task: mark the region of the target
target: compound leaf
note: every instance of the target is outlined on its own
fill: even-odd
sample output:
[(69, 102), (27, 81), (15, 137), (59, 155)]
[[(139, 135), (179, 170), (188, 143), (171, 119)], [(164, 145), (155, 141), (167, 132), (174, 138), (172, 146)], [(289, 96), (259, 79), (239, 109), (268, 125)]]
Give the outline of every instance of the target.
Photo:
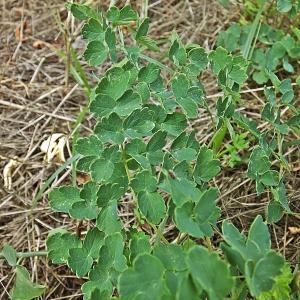
[(189, 269), (194, 280), (197, 283), (206, 291), (210, 299), (225, 299), (231, 290), (234, 282), (233, 278), (231, 275), (229, 267), (220, 259), (216, 253), (210, 252), (205, 248), (200, 246), (195, 246), (189, 250), (187, 263), (188, 262)]
[(138, 256), (134, 262), (133, 266), (121, 274), (119, 281), (119, 287), (121, 298), (125, 300), (134, 299), (143, 299), (147, 300), (154, 299), (162, 299), (165, 286), (163, 277), (165, 269), (159, 259), (149, 254), (143, 254)]
[(73, 204), (82, 200), (80, 197), (80, 191), (78, 188), (70, 186), (64, 186), (57, 188), (53, 189), (49, 194), (50, 205), (54, 211), (61, 212), (69, 212)]
[(150, 192), (146, 191), (144, 192), (140, 192), (138, 195), (138, 202), (139, 208), (142, 213), (145, 217), (150, 222), (154, 224), (158, 224), (165, 215), (166, 210), (165, 203), (161, 195), (155, 192)]
[(194, 176), (197, 182), (207, 182), (217, 175), (219, 173), (220, 169), (220, 163), (218, 159), (214, 159), (214, 155), (212, 150), (208, 149), (206, 146), (202, 146), (200, 149), (197, 159), (196, 165), (194, 171)]
[(87, 48), (84, 53), (83, 55), (85, 60), (92, 66), (96, 66), (101, 64), (106, 60), (107, 56), (107, 50), (102, 41), (95, 40), (97, 41), (92, 41), (88, 43)]
[(16, 266), (16, 281), (15, 285), (10, 293), (11, 295), (12, 300), (30, 300), (41, 296), (44, 292), (46, 288), (45, 286), (33, 283), (30, 278), (30, 275), (26, 268), (20, 265)]
[(93, 259), (90, 255), (88, 250), (85, 248), (73, 248), (69, 250), (68, 265), (76, 275), (78, 277), (82, 277), (86, 275), (90, 270), (92, 266), (93, 260)]

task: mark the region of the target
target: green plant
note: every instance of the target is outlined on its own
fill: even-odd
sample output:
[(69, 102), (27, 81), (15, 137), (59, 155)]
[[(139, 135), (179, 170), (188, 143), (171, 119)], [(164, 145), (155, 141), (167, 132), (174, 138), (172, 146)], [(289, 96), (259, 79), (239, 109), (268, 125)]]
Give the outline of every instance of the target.
[[(270, 129), (264, 133), (259, 132), (256, 123), (235, 110), (240, 100), (240, 89), (247, 79), (249, 62), (243, 55), (230, 53), (222, 46), (208, 53), (197, 44), (184, 45), (177, 35), (173, 34), (169, 51), (170, 67), (147, 55), (158, 49), (154, 40), (148, 37), (149, 19), (140, 20), (136, 12), (128, 5), (121, 9), (112, 6), (105, 16), (85, 5), (69, 4), (69, 8), (75, 17), (85, 22), (82, 33), (87, 42), (87, 48), (83, 56), (91, 66), (98, 66), (109, 58), (112, 63), (91, 93), (90, 110), (97, 122), (92, 135), (77, 139), (75, 144), (76, 170), (90, 174), (92, 180), (81, 186), (62, 186), (53, 190), (49, 195), (51, 208), (56, 212), (69, 214), (72, 219), (90, 221), (90, 228), (83, 237), (59, 228), (50, 232), (47, 241), (48, 258), (55, 264), (66, 264), (79, 277), (89, 277), (81, 287), (85, 299), (246, 299), (251, 296), (260, 299), (286, 299), (293, 296), (290, 286), (293, 279), (291, 268), (280, 254), (271, 249), (270, 235), (266, 224), (260, 215), (254, 219), (247, 236), (239, 232), (235, 226), (227, 221), (223, 221), (221, 230), (217, 227), (221, 212), (217, 205), (218, 189), (211, 182), (219, 173), (222, 167), (217, 155), (222, 152), (224, 138), (228, 130), (233, 141), (233, 148), (227, 147), (226, 151), (232, 154), (249, 147), (245, 138), (249, 136), (256, 144), (249, 158), (248, 176), (255, 181), (258, 194), (268, 187), (274, 196), (268, 207), (267, 221), (272, 222), (279, 220), (283, 213), (291, 213), (285, 191), (283, 178), (287, 163), (283, 152), (284, 135), (294, 126), (299, 126), (299, 113), (293, 105), (293, 89), (290, 81), (281, 81), (270, 69), (267, 74), (275, 87), (265, 89), (267, 101), (261, 117), (268, 122)], [(192, 129), (188, 125), (190, 120), (197, 119), (199, 107), (208, 110), (204, 89), (199, 79), (200, 73), (208, 67), (216, 77), (223, 94), (217, 102), (213, 137), (208, 145), (199, 144)], [(283, 107), (291, 108), (295, 115), (286, 122), (281, 121), (280, 114)], [(223, 241), (218, 249), (210, 240), (217, 231)], [(166, 226), (171, 224), (175, 227), (173, 236), (168, 236), (165, 231)], [(126, 208), (127, 219), (118, 217), (118, 211)], [(246, 46), (251, 50), (255, 33)]]

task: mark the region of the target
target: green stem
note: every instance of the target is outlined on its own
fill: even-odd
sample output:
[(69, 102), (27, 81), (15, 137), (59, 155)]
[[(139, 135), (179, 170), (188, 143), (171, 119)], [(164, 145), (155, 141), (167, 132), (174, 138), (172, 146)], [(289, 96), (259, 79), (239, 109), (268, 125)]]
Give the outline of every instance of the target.
[(166, 66), (157, 60), (146, 55), (142, 54), (140, 54), (140, 58), (141, 58), (151, 63), (155, 64), (161, 68), (162, 69), (166, 71), (171, 74), (175, 73), (174, 72), (173, 69), (170, 68)]
[(160, 229), (160, 227), (159, 229), (156, 225), (149, 223), (149, 224), (152, 228), (157, 236), (166, 244), (169, 244), (169, 241), (165, 238)]
[[(32, 251), (34, 252), (29, 251), (27, 252), (17, 252), (16, 255), (18, 258), (27, 258), (31, 257), (46, 256), (48, 255), (48, 252), (46, 251)], [(1, 252), (0, 254), (0, 259), (4, 259), (5, 258), (3, 254)]]

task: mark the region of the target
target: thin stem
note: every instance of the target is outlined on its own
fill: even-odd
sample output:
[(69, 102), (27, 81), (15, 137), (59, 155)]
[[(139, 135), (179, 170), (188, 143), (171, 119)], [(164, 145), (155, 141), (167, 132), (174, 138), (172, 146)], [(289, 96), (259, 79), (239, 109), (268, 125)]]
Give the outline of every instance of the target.
[(170, 68), (163, 64), (157, 60), (146, 55), (142, 54), (140, 54), (140, 58), (141, 58), (149, 62), (157, 65), (158, 66), (162, 69), (166, 71), (171, 74), (175, 73), (174, 72), (173, 69)]
[[(46, 251), (30, 251), (26, 252), (17, 252), (16, 255), (18, 258), (27, 258), (31, 257), (46, 256), (48, 255), (48, 252)], [(1, 252), (0, 254), (0, 259), (4, 259), (5, 258), (3, 254)]]

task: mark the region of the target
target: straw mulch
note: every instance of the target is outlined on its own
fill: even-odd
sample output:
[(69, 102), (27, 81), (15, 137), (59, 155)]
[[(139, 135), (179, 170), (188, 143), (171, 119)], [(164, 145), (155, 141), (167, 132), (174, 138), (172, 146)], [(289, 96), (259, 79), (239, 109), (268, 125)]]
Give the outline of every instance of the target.
[[(59, 166), (57, 162), (46, 163), (40, 149), (41, 142), (54, 132), (60, 132), (69, 136), (79, 112), (87, 103), (86, 96), (70, 75), (66, 62), (56, 54), (60, 50), (65, 51), (67, 40), (80, 54), (85, 46), (79, 36), (80, 25), (70, 20), (64, 7), (65, 1), (59, 0), (38, 1), (34, 0), (2, 0), (0, 12), (0, 155), (0, 250), (5, 243), (10, 243), (19, 251), (45, 251), (45, 240), (50, 229), (61, 227), (73, 231), (78, 229), (79, 224), (65, 215), (51, 212), (48, 204), (46, 192), (36, 207), (32, 209), (32, 201), (41, 185)], [(197, 42), (208, 50), (214, 47), (216, 34), (239, 16), (238, 7), (227, 11), (219, 6), (217, 1), (201, 0), (157, 0), (149, 1), (148, 14), (152, 20), (151, 35), (157, 39), (168, 38), (174, 29), (187, 42)], [(225, 168), (214, 184), (220, 188), (219, 204), (223, 213), (223, 218), (229, 218), (242, 230), (247, 228), (257, 214), (264, 214), (266, 203), (271, 195), (265, 193), (257, 198), (253, 183), (246, 178), (245, 171), (246, 167), (242, 166), (234, 169)], [(52, 266), (45, 258), (30, 258), (22, 261), (29, 270), (33, 280), (47, 285), (48, 289), (43, 299), (81, 299), (80, 286), (85, 280), (78, 279), (64, 266)], [(292, 235), (288, 230), (289, 226), (300, 227), (300, 218), (287, 216), (278, 224), (270, 226), (275, 248), (282, 252), (294, 266), (299, 260), (299, 235)], [(299, 211), (300, 192), (299, 163), (288, 176), (287, 187), (292, 210)], [(1, 259), (0, 264), (0, 299), (8, 299), (8, 293), (14, 281), (14, 276), (9, 266)], [(251, 90), (243, 94), (244, 112), (255, 119), (261, 106), (260, 93)], [(209, 116), (202, 110), (198, 119), (193, 125), (197, 130), (197, 136), (201, 142), (206, 142), (212, 135)], [(2, 171), (4, 166), (12, 158), (17, 159), (18, 164), (13, 173), (12, 189), (8, 191), (3, 185)], [(213, 110), (217, 97), (216, 81), (210, 74), (204, 74), (202, 79), (206, 87), (210, 106)], [(67, 169), (57, 177), (51, 186), (57, 186), (70, 180), (70, 170)], [(88, 116), (81, 129), (82, 134), (86, 134), (94, 121)], [(144, 9), (142, 0), (130, 1), (141, 13)], [(300, 148), (290, 149), (290, 158), (295, 161), (295, 155)], [(80, 225), (84, 231), (88, 224), (84, 223)], [(88, 1), (97, 4), (104, 1)]]

